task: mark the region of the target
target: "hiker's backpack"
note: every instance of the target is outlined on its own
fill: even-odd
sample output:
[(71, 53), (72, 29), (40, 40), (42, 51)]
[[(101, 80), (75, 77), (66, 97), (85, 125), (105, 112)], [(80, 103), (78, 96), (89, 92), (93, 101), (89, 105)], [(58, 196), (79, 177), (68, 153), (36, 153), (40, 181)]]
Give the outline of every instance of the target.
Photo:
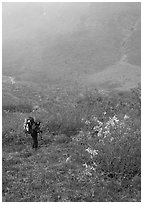
[(24, 126), (24, 132), (30, 134), (31, 134), (35, 125), (34, 118), (30, 117), (26, 118), (25, 117)]

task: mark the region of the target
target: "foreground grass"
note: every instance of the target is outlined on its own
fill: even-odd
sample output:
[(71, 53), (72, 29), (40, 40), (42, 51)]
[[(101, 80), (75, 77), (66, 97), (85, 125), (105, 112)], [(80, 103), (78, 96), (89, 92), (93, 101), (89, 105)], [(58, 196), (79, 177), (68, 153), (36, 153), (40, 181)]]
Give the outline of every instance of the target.
[(8, 152), (3, 153), (3, 201), (12, 202), (27, 202), (54, 201), (52, 202), (61, 201), (87, 201), (85, 202), (96, 201), (102, 202), (109, 201), (140, 201), (140, 189), (137, 188), (137, 186), (132, 186), (132, 181), (120, 182), (114, 178), (111, 178), (102, 174), (92, 168), (92, 163), (90, 157), (85, 150), (85, 145), (77, 144), (77, 142), (72, 141), (68, 143), (62, 141), (58, 138), (50, 144), (45, 145), (35, 152), (35, 151), (30, 150), (31, 147), (24, 148), (22, 151)]
[(117, 96), (113, 94), (107, 97), (86, 93), (84, 97), (76, 100), (68, 105), (61, 102), (57, 104), (57, 102), (44, 104), (48, 109), (49, 104), (51, 112), (48, 119), (43, 125), (43, 140), (39, 142), (39, 149), (36, 151), (31, 149), (31, 138), (23, 135), (22, 131), (19, 127), (23, 117), (23, 115), (17, 117), (17, 113), (6, 116), (10, 122), (3, 125), (3, 201), (16, 202), (37, 202), (44, 201), (61, 202), (65, 201), (74, 202), (92, 202), (124, 202), (141, 201), (141, 179), (140, 175), (141, 171), (141, 148), (140, 143), (141, 139), (140, 126), (140, 90), (135, 88), (131, 93), (121, 94)]

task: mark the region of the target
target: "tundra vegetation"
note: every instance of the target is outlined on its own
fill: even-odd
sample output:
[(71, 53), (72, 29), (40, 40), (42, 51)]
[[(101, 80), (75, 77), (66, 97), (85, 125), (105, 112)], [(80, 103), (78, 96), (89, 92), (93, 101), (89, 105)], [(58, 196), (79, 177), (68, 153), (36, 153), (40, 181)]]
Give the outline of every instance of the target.
[(32, 103), (19, 103), (15, 107), (13, 104), (3, 105), (3, 122), (2, 137), (3, 159), (2, 164), (3, 168), (2, 185), (3, 201), (8, 202), (38, 202), (43, 201), (61, 202), (65, 201), (74, 202), (116, 202), (141, 201), (141, 90), (139, 85), (138, 87), (126, 92), (118, 92), (102, 93), (95, 89), (78, 92), (67, 90), (65, 94), (63, 89), (56, 92), (51, 96), (43, 98), (39, 105), (39, 110), (36, 110), (37, 116), (42, 120), (43, 140), (39, 141), (39, 149), (36, 151), (31, 149), (31, 145), (32, 139), (24, 134), (22, 130), (24, 119), (29, 113), (33, 115), (32, 108)]

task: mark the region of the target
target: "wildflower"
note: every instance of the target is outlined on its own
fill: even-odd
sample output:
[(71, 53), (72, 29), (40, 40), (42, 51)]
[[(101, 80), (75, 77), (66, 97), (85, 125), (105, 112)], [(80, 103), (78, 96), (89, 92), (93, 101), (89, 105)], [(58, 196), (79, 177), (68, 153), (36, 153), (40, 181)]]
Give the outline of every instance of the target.
[(90, 139), (91, 139), (91, 132), (89, 130), (86, 134), (86, 137)]
[(125, 120), (129, 118), (129, 116), (125, 114), (124, 119)]
[(84, 163), (83, 166), (85, 167), (84, 174), (89, 176), (93, 176), (92, 175), (91, 171), (95, 171), (96, 169), (92, 166), (86, 164), (88, 163)]
[(99, 126), (102, 126), (103, 124), (104, 123), (98, 120), (97, 123), (98, 121)]
[(82, 140), (82, 139), (84, 136), (84, 132), (82, 131), (80, 131), (78, 135), (72, 139), (74, 140), (78, 142), (78, 141)]
[(116, 107), (119, 107), (119, 104), (117, 104)]
[(111, 119), (116, 123), (120, 122), (119, 121), (119, 118), (118, 120), (116, 116), (115, 116)]
[(110, 130), (108, 129), (103, 132), (104, 136), (104, 138), (110, 135), (111, 135)]
[(104, 128), (105, 129), (109, 129), (109, 124), (107, 122), (106, 125)]
[(81, 120), (83, 123), (85, 119), (83, 118)]
[(91, 169), (86, 169), (85, 172), (86, 175), (91, 176), (92, 176), (92, 174), (89, 170)]
[(66, 160), (66, 162), (71, 162), (71, 156), (69, 156)]
[(79, 134), (80, 136), (84, 136), (84, 132), (81, 130), (80, 129)]
[(93, 150), (89, 147), (84, 151), (86, 151), (93, 156), (99, 155), (98, 154), (98, 150)]
[(85, 122), (86, 125), (89, 125), (90, 123), (89, 119), (88, 121), (87, 119)]
[(120, 122), (120, 123), (119, 127), (122, 128), (126, 127), (125, 126), (125, 123), (124, 122)]
[(110, 139), (111, 143), (114, 139), (112, 136)]
[(111, 125), (112, 126), (116, 126), (114, 125), (119, 123), (119, 121), (116, 116), (113, 116), (113, 118), (109, 118), (109, 120), (106, 124), (107, 126)]
[(92, 121), (97, 121), (97, 117), (94, 116), (92, 119)]
[(101, 127), (97, 135), (98, 137), (102, 136), (102, 129)]
[(94, 126), (93, 129), (95, 131), (99, 131), (100, 127), (99, 129), (99, 126)]
[(84, 163), (83, 165), (86, 169), (88, 167), (87, 163)]

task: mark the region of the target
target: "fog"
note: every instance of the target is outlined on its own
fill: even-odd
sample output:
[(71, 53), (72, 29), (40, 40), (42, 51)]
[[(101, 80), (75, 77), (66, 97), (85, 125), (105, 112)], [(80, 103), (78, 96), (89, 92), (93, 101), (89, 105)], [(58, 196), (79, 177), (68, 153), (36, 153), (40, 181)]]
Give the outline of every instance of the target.
[(130, 6), (132, 10), (136, 8), (139, 12), (139, 4), (133, 3), (127, 4), (129, 3), (91, 3), (85, 2), (87, 3), (3, 3), (3, 40), (7, 39), (8, 40), (13, 40), (13, 38), (17, 38), (21, 36), (21, 38), (26, 37), (31, 37), (27, 35), (37, 35), (41, 32), (46, 35), (50, 34), (52, 36), (58, 34), (65, 34), (76, 31), (79, 27), (84, 25), (90, 23), (90, 21), (94, 19), (94, 25), (100, 23), (107, 18), (107, 20), (115, 13), (121, 12), (128, 10)]
[[(71, 32), (77, 29), (77, 26), (80, 22), (80, 18), (85, 14), (87, 9), (88, 9), (89, 5), (88, 3), (76, 3), (78, 4), (70, 3), (3, 3), (3, 39), (6, 40), (4, 39), (10, 40), (16, 37), (28, 37), (29, 34), (34, 35), (43, 34), (52, 36), (58, 34), (63, 34)], [(16, 35), (14, 34), (19, 35), (20, 36), (15, 36)]]
[[(31, 78), (43, 80), (43, 76), (46, 78), (54, 79), (71, 76), (75, 78), (74, 73), (81, 75), (86, 73), (88, 74), (102, 70), (110, 65), (112, 65), (120, 60), (127, 50), (129, 54), (128, 59), (133, 64), (140, 65), (140, 3), (121, 3), (116, 3), (2, 3), (2, 24), (3, 60), (3, 74), (9, 75), (13, 75), (24, 80)], [(121, 45), (126, 45), (125, 50)], [(129, 40), (133, 37), (132, 41)]]

